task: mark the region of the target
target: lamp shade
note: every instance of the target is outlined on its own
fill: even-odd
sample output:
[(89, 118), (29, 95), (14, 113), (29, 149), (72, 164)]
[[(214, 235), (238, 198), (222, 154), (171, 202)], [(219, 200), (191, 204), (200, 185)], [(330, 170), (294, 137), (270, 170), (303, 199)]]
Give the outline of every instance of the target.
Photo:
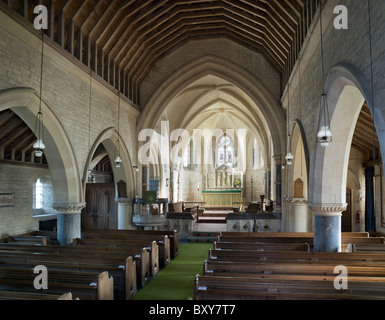
[(39, 139), (34, 143), (33, 147), (34, 151), (36, 157), (42, 157), (45, 149), (46, 148), (42, 140), (40, 139)]
[(327, 147), (332, 141), (332, 135), (331, 131), (328, 126), (322, 126), (319, 131), (317, 135), (317, 139), (318, 143), (320, 143), (322, 147)]
[(290, 152), (285, 156), (287, 157), (285, 157), (287, 165), (292, 165), (294, 157), (293, 156)]
[(120, 168), (122, 163), (122, 160), (119, 155), (115, 160), (116, 161), (114, 161), (117, 168)]

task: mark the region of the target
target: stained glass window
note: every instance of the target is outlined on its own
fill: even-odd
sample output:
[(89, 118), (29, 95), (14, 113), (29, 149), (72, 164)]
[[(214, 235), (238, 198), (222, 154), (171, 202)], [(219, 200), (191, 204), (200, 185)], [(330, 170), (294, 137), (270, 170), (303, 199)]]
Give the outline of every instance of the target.
[(219, 166), (225, 164), (232, 166), (233, 164), (233, 155), (234, 151), (232, 139), (226, 136), (223, 136), (218, 144), (217, 150), (218, 158), (218, 164)]

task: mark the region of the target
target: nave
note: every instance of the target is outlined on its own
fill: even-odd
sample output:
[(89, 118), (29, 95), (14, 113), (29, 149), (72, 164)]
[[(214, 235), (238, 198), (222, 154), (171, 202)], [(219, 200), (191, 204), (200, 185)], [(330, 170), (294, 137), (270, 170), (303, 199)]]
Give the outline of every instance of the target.
[[(10, 237), (0, 244), (0, 300), (7, 300), (188, 300), (385, 300), (385, 235), (361, 232), (353, 233), (342, 233), (343, 252), (329, 253), (314, 252), (313, 233), (253, 233), (221, 232), (214, 243), (179, 243), (177, 234), (171, 232), (111, 230), (85, 233), (82, 239), (75, 239), (72, 247), (54, 244), (55, 237), (54, 233), (38, 231), (33, 234)], [(37, 265), (47, 268), (48, 274), (35, 275)]]
[[(138, 300), (167, 271), (166, 278), (181, 275), (189, 289), (180, 299), (353, 299), (382, 299), (383, 237), (385, 233), (385, 105), (384, 22), (385, 2), (377, 0), (209, 0), (140, 0), (0, 0), (0, 260), (2, 299)], [(184, 276), (184, 258), (179, 266), (179, 243), (182, 249), (209, 246), (192, 265), (191, 274)], [(334, 267), (346, 266), (349, 289), (336, 290)], [(52, 223), (50, 231), (40, 227)]]

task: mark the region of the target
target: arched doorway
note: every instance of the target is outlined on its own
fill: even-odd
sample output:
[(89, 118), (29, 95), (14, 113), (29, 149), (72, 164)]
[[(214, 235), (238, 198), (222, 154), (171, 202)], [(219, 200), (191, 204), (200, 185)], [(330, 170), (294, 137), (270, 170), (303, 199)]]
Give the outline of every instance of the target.
[[(83, 230), (96, 229), (132, 229), (131, 204), (136, 192), (135, 179), (136, 172), (132, 164), (128, 151), (124, 142), (120, 136), (118, 143), (118, 133), (115, 128), (109, 128), (104, 131), (96, 140), (90, 151), (84, 171), (83, 176), (83, 189), (84, 195), (87, 200), (87, 204), (82, 213), (82, 226)], [(121, 166), (117, 167), (114, 162), (120, 149), (120, 156), (122, 160)]]

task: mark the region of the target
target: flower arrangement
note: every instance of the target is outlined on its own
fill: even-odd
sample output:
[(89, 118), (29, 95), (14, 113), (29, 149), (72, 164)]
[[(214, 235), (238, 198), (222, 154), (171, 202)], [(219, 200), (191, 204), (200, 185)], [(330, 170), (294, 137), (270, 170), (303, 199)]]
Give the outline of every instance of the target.
[(237, 188), (241, 187), (241, 180), (240, 179), (236, 179), (233, 184), (235, 188), (236, 187)]

